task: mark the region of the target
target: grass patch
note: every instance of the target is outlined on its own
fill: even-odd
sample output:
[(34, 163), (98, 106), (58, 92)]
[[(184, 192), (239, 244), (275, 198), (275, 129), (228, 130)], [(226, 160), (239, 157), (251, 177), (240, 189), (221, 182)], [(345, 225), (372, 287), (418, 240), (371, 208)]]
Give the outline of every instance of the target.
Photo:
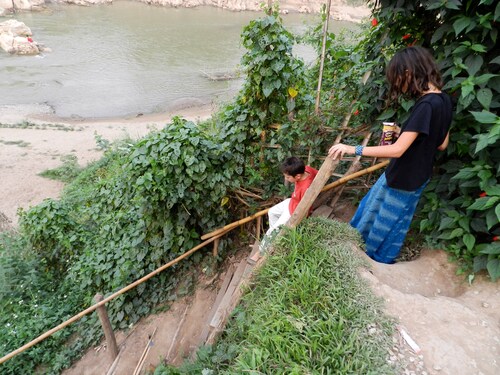
[(79, 166), (77, 156), (70, 154), (61, 157), (62, 165), (54, 169), (49, 169), (42, 172), (39, 175), (50, 179), (57, 180), (67, 183), (72, 181), (80, 174), (82, 170), (82, 166)]
[(23, 122), (12, 124), (8, 124), (0, 123), (0, 128), (26, 129), (45, 130), (73, 131), (80, 131), (84, 129), (80, 127), (78, 128), (70, 125), (61, 124), (43, 123), (35, 123), (28, 121), (23, 121)]
[(0, 140), (0, 143), (7, 145), (16, 145), (20, 147), (26, 147), (30, 145), (30, 143), (22, 140), (14, 141), (6, 141)]
[(275, 252), (260, 271), (251, 287), (236, 310), (224, 334), (215, 347), (205, 348), (198, 353), (198, 360), (177, 369), (166, 366), (159, 366), (154, 375), (201, 373), (212, 374), (392, 374), (397, 371), (386, 362), (388, 351), (392, 345), (393, 322), (381, 312), (382, 301), (374, 296), (366, 282), (358, 275), (357, 269), (365, 263), (350, 248), (351, 243), (361, 243), (358, 234), (349, 225), (322, 218), (312, 218), (295, 230), (290, 231), (278, 240)]

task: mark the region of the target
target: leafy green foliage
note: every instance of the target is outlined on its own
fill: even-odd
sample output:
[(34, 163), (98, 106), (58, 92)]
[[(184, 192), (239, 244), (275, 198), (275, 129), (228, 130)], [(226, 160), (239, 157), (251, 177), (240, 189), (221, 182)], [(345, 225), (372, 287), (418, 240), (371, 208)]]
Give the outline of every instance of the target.
[(267, 193), (275, 191), (281, 175), (276, 171), (278, 164), (293, 153), (306, 154), (307, 147), (316, 143), (315, 133), (316, 127), (300, 118), (300, 114), (309, 114), (313, 102), (310, 87), (306, 81), (305, 67), (302, 61), (292, 55), (292, 48), (296, 38), (284, 28), (276, 8), (269, 15), (252, 21), (244, 29), (242, 35), (242, 44), (247, 50), (242, 59), (242, 65), (246, 78), (242, 89), (234, 102), (226, 107), (222, 112), (219, 126), (224, 140), (232, 143), (234, 147), (242, 156), (241, 165), (245, 167), (247, 186), (263, 188)]
[[(2, 279), (17, 281), (17, 285), (11, 283), (2, 301), (8, 308), (1, 334), (3, 346), (0, 351), (5, 354), (89, 306), (95, 293), (111, 293), (129, 284), (182, 254), (199, 243), (199, 236), (232, 220), (232, 214), (223, 203), (231, 191), (239, 186), (238, 167), (234, 156), (238, 154), (217, 138), (203, 132), (203, 127), (176, 117), (172, 123), (138, 141), (118, 144), (107, 151), (104, 158), (80, 173), (74, 182), (68, 186), (60, 200), (48, 199), (29, 210), (20, 212), (20, 236), (18, 240), (6, 241), (1, 254)], [(192, 277), (185, 273), (203, 258), (197, 253), (191, 259), (159, 275), (108, 304), (107, 309), (113, 325), (123, 329), (151, 311), (152, 307), (162, 302), (175, 299), (178, 293), (184, 293), (192, 283)], [(76, 327), (55, 335), (59, 338), (7, 364), (7, 373), (31, 373), (34, 365), (43, 363), (56, 372), (68, 365), (75, 352), (63, 361), (52, 352), (71, 349), (60, 347), (77, 328)], [(83, 324), (87, 333), (98, 329), (93, 319), (85, 319)], [(101, 336), (98, 331), (76, 342), (81, 346)], [(29, 282), (20, 281), (26, 273), (31, 277)], [(227, 240), (220, 243), (222, 251)], [(13, 315), (21, 319), (10, 320)], [(23, 264), (21, 255), (27, 257)]]
[[(388, 1), (382, 0), (375, 16), (378, 22), (367, 39), (367, 57), (377, 59), (393, 46), (418, 43), (433, 50), (442, 70), (445, 83), (444, 89), (450, 93), (456, 102), (456, 106), (448, 151), (438, 160), (436, 176), (427, 188), (421, 208), (422, 221), (418, 224), (434, 245), (441, 246), (463, 262), (464, 269), (476, 272), (482, 268), (487, 269), (493, 281), (500, 277), (497, 266), (500, 261), (500, 255), (492, 252), (487, 255), (482, 252), (485, 247), (489, 249), (494, 238), (500, 234), (499, 181), (500, 167), (500, 119), (498, 115), (500, 84), (500, 55), (497, 47), (498, 31), (496, 24), (500, 16), (500, 5), (493, 0), (481, 1)], [(407, 110), (403, 104), (397, 119), (405, 119), (401, 112)], [(391, 109), (386, 109), (385, 114), (390, 113)], [(378, 96), (378, 92), (368, 94)]]
[(155, 375), (204, 373), (211, 374), (240, 374), (250, 372), (269, 374), (303, 374), (314, 373), (337, 374), (389, 374), (397, 372), (385, 360), (391, 344), (391, 320), (381, 313), (381, 301), (372, 294), (368, 285), (358, 274), (357, 270), (362, 263), (361, 259), (354, 255), (348, 243), (359, 243), (359, 235), (349, 225), (325, 219), (315, 218), (305, 222), (296, 230), (290, 231), (281, 238), (275, 252), (259, 272), (256, 280), (235, 312), (223, 336), (217, 343), (216, 347), (206, 348), (198, 354), (198, 361), (189, 363), (178, 369), (163, 366), (156, 369)]

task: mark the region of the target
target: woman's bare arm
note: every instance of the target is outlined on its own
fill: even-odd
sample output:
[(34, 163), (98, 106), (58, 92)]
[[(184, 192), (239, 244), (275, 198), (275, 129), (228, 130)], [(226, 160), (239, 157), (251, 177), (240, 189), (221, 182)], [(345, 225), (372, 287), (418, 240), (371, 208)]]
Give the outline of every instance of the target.
[[(394, 144), (381, 146), (371, 146), (363, 148), (363, 155), (366, 156), (388, 158), (398, 158), (407, 150), (417, 137), (419, 133), (417, 132), (403, 132)], [(341, 158), (345, 154), (355, 154), (355, 146), (346, 145), (341, 143), (331, 147), (329, 150), (328, 155), (334, 159)]]
[(450, 133), (448, 132), (446, 136), (444, 141), (443, 142), (437, 149), (440, 151), (444, 151), (447, 147), (449, 143), (449, 137)]

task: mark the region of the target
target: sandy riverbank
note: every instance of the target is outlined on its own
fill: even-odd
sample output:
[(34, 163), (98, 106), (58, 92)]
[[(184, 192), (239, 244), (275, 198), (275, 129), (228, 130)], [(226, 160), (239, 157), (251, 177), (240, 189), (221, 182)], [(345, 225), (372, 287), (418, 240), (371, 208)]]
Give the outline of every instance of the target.
[[(159, 129), (169, 122), (172, 117), (177, 115), (196, 122), (209, 118), (214, 109), (210, 104), (205, 106), (188, 108), (168, 113), (146, 115), (132, 118), (89, 119), (83, 120), (59, 119), (54, 117), (43, 108), (26, 108), (24, 112), (18, 108), (14, 111), (7, 107), (0, 108), (0, 159), (0, 189), (2, 196), (0, 203), (0, 210), (11, 222), (14, 227), (17, 223), (17, 209), (36, 205), (45, 199), (59, 197), (64, 183), (39, 176), (40, 172), (61, 166), (61, 157), (69, 154), (77, 156), (80, 166), (101, 158), (102, 151), (97, 148), (96, 135), (108, 140), (113, 141), (129, 137), (135, 139), (142, 137), (153, 129)], [(23, 121), (37, 126), (22, 126)]]

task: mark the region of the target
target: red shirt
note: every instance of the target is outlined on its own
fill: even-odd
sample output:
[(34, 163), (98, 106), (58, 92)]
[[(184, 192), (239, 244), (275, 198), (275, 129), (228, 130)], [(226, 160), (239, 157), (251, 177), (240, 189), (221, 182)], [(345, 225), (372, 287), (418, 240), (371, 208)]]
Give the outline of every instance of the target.
[(304, 171), (308, 173), (308, 176), (304, 179), (295, 183), (295, 187), (289, 205), (289, 209), (290, 215), (293, 213), (307, 190), (313, 181), (318, 172), (317, 170), (309, 166), (306, 166)]

